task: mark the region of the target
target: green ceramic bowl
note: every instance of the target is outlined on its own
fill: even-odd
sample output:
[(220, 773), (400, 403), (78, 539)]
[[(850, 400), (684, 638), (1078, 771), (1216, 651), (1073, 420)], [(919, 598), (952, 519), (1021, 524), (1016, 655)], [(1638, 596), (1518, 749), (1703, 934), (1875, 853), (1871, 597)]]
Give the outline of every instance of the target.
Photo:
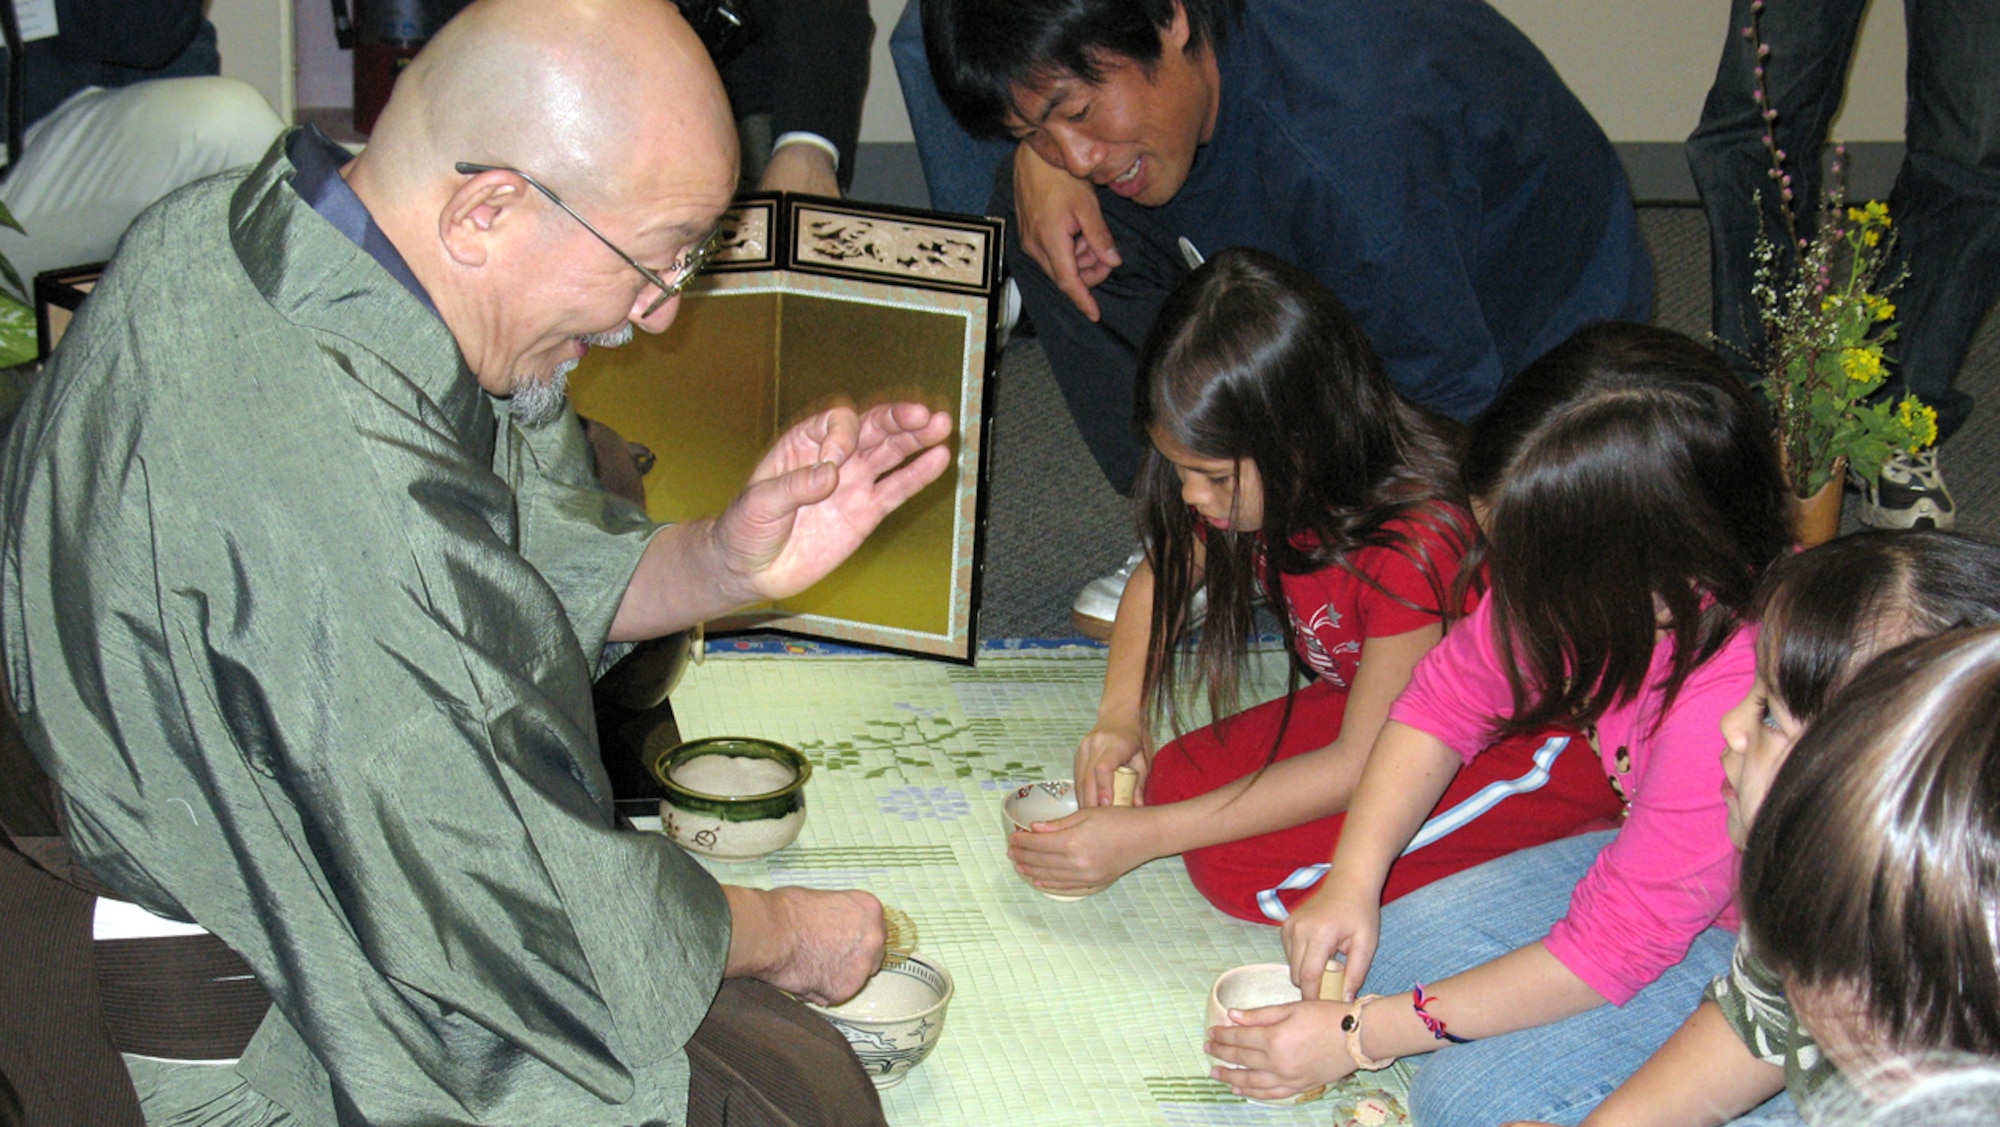
[(716, 737), (688, 741), (647, 753), (647, 766), (666, 792), (661, 804), (662, 831), (688, 851), (720, 861), (739, 862), (758, 859), (793, 842), (799, 834), (805, 817), (805, 786), (811, 775), (811, 763), (797, 750), (772, 741), (743, 737)]

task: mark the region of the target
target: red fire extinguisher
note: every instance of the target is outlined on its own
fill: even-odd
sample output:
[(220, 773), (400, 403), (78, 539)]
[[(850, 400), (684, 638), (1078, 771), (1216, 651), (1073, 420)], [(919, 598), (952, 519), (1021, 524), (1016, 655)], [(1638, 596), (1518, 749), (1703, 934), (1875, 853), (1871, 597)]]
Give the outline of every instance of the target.
[(353, 52), (354, 128), (363, 135), (369, 133), (388, 98), (396, 77), (432, 35), (471, 0), (354, 0), (353, 18), (349, 20), (347, 0), (331, 0), (338, 45)]

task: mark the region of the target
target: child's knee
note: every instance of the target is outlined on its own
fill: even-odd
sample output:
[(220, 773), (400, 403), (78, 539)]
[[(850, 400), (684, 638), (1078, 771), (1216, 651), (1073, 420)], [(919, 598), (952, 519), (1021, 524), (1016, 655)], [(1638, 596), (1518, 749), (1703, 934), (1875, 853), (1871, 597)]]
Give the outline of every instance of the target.
[(259, 160), (285, 126), (258, 91), (240, 80), (210, 76), (159, 80), (145, 114), (146, 128), (160, 131), (160, 135), (181, 135), (183, 143), (203, 153), (202, 163), (218, 171)]

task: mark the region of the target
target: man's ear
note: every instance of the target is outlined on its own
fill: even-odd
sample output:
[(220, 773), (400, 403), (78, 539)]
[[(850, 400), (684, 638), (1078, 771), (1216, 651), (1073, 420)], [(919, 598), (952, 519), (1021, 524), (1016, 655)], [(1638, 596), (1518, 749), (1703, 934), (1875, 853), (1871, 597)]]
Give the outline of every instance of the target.
[(1185, 52), (1191, 40), (1191, 27), (1188, 14), (1183, 3), (1178, 0), (1174, 1), (1172, 22), (1162, 31), (1163, 49)]
[(439, 215), (439, 239), (454, 263), (475, 268), (484, 265), (496, 240), (504, 237), (530, 219), (523, 206), (526, 195), (525, 186), (519, 177), (507, 172), (496, 170), (475, 174), (461, 184), (447, 200)]

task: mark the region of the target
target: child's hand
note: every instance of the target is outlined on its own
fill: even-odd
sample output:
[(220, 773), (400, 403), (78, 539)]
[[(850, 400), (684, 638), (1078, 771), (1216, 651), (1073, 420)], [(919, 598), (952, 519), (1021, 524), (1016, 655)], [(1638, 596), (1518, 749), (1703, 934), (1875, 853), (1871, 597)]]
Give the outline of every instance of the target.
[(1113, 774), (1119, 766), (1130, 766), (1139, 776), (1133, 800), (1135, 806), (1144, 806), (1144, 784), (1149, 768), (1143, 737), (1137, 728), (1100, 722), (1081, 742), (1076, 753), (1074, 777), (1080, 805), (1084, 807), (1109, 807), (1113, 799)]
[(1379, 939), (1380, 905), (1371, 899), (1342, 897), (1340, 890), (1324, 886), (1291, 914), (1280, 929), (1294, 981), (1308, 999), (1316, 998), (1323, 972), (1336, 952), (1345, 953), (1345, 992), (1348, 999), (1359, 995)]
[(1339, 1025), (1348, 1007), (1335, 1003), (1309, 1001), (1228, 1013), (1235, 1025), (1211, 1027), (1206, 1052), (1239, 1068), (1215, 1067), (1210, 1076), (1229, 1085), (1236, 1094), (1255, 1099), (1281, 1099), (1343, 1079), (1357, 1068), (1348, 1055)]
[(1063, 894), (1098, 890), (1157, 855), (1148, 848), (1147, 829), (1149, 814), (1128, 808), (1092, 807), (1053, 822), (1037, 823), (1040, 832), (1015, 832), (1010, 836), (1008, 853), (1018, 872), (1037, 887)]

